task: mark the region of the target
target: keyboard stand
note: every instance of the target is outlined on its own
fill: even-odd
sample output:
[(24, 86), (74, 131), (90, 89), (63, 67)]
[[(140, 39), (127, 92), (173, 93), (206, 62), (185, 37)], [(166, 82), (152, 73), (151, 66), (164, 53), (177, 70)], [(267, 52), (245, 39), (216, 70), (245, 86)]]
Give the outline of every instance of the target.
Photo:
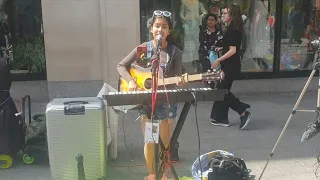
[[(178, 141), (177, 141), (185, 121), (189, 111), (192, 104), (191, 102), (185, 102), (184, 106), (180, 114), (179, 118), (172, 136), (170, 140), (170, 157), (171, 161), (179, 161), (178, 150), (179, 145)], [(162, 168), (165, 162), (170, 164), (172, 163), (167, 161), (169, 161), (164, 155), (164, 151), (165, 151), (169, 150), (165, 148), (163, 143), (161, 139), (161, 137), (159, 137), (159, 143), (161, 148), (160, 155), (160, 160), (162, 160), (160, 165), (158, 169), (156, 174), (157, 174), (159, 178), (158, 179), (162, 177), (165, 169)], [(171, 166), (167, 168), (170, 168), (174, 176), (174, 180), (178, 180), (179, 179), (177, 174), (173, 166), (171, 164)]]
[(171, 161), (179, 161), (178, 151), (179, 145), (178, 139), (184, 124), (189, 111), (192, 104), (191, 102), (185, 102), (185, 103), (181, 112), (175, 128), (170, 141), (170, 153)]

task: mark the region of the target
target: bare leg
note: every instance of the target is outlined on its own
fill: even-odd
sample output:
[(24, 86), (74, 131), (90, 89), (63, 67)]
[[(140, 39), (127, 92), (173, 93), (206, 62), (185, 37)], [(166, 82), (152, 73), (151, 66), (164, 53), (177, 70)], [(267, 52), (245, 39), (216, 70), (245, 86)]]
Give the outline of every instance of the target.
[[(144, 154), (146, 162), (146, 167), (147, 165), (149, 175), (154, 174), (155, 174), (154, 161), (155, 163), (155, 147), (153, 143), (150, 143), (146, 144), (145, 142), (144, 149)], [(171, 120), (162, 120), (160, 124), (160, 130), (159, 128), (161, 138), (166, 149), (167, 148), (168, 148), (170, 141), (170, 140)], [(142, 128), (143, 132), (143, 135), (145, 132), (145, 123), (150, 121), (146, 116), (142, 116), (141, 121)]]

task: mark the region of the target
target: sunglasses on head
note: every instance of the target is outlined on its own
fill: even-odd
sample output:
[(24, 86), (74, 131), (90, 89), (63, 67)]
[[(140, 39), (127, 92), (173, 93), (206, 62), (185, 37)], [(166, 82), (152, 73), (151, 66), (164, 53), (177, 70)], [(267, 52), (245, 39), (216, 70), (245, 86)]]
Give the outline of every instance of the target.
[(162, 16), (166, 17), (171, 18), (171, 13), (167, 11), (163, 11), (157, 10), (155, 12), (154, 10), (153, 16)]

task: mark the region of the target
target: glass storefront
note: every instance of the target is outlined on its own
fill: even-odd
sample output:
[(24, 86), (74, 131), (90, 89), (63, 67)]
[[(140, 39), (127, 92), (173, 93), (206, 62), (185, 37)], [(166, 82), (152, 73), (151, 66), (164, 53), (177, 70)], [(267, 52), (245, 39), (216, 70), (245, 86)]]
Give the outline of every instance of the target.
[(297, 70), (312, 69), (312, 65), (316, 59), (316, 53), (310, 42), (320, 36), (320, 21), (319, 0), (291, 0), (284, 2), (282, 12), (283, 12), (282, 17), (281, 47), (281, 52), (280, 71), (288, 71)]
[(227, 1), (229, 5), (234, 2), (238, 4), (241, 8), (242, 13), (242, 17), (244, 24), (244, 31), (242, 43), (242, 48), (241, 52), (243, 53), (242, 60), (242, 72), (273, 72), (274, 51), (274, 43), (275, 17), (275, 13), (276, 5), (275, 0), (266, 0), (262, 1), (258, 0), (247, 0), (241, 1)]
[(43, 32), (42, 27), (42, 17), (41, 0), (3, 0), (0, 1), (2, 9), (0, 12), (1, 16), (0, 19), (1, 27), (0, 32), (1, 30), (0, 40), (1, 56), (10, 59), (11, 70), (12, 74), (17, 75), (22, 75), (26, 76), (32, 74), (38, 74), (41, 76), (45, 76), (46, 70), (46, 63), (45, 56)]
[(320, 35), (320, 23), (319, 0), (288, 0), (284, 1), (268, 0), (140, 0), (141, 20), (141, 42), (148, 41), (151, 37), (149, 33), (149, 25), (148, 21), (152, 16), (153, 11), (158, 9), (171, 11), (174, 27), (173, 32), (177, 45), (183, 52), (183, 62), (186, 72), (191, 73), (198, 73), (201, 69), (198, 51), (199, 47), (199, 27), (202, 23), (202, 18), (209, 12), (216, 14), (221, 19), (221, 9), (227, 5), (232, 4), (237, 4), (240, 6), (245, 29), (242, 42), (241, 51), (242, 70), (243, 74), (259, 74), (263, 73), (268, 74), (275, 74), (289, 71), (298, 70), (302, 71), (312, 69), (312, 64), (316, 58), (314, 49), (312, 49), (310, 42)]

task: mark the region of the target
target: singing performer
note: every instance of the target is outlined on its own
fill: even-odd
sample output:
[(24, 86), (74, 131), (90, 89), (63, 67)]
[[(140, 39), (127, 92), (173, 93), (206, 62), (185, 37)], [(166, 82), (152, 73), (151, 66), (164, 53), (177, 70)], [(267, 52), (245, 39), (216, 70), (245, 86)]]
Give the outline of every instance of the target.
[[(167, 11), (158, 11), (154, 11), (151, 24), (150, 31), (153, 37), (152, 41), (143, 43), (142, 46), (147, 46), (150, 42), (152, 45), (152, 53), (154, 58), (157, 53), (158, 38), (160, 34), (162, 38), (161, 45), (161, 49), (159, 57), (160, 63), (160, 67), (162, 67), (158, 70), (164, 72), (163, 76), (166, 77), (182, 76), (182, 51), (177, 47), (173, 43), (173, 39), (171, 34), (172, 26), (171, 13)], [(155, 107), (155, 118), (160, 124), (160, 136), (164, 144), (165, 148), (168, 148), (170, 141), (170, 136), (171, 122), (177, 115), (177, 104), (170, 104), (170, 106), (167, 104), (162, 104)], [(135, 81), (127, 70), (133, 63), (140, 64), (136, 62), (138, 61), (136, 48), (128, 55), (118, 64), (117, 69), (121, 77), (125, 79), (129, 84), (129, 91), (135, 91), (138, 87)], [(153, 143), (145, 143), (144, 148), (144, 152), (146, 163), (148, 169), (149, 175), (145, 179), (151, 180), (155, 179), (155, 169), (154, 165), (155, 159), (155, 147)], [(139, 112), (141, 118), (141, 122), (143, 133), (145, 133), (145, 126), (146, 122), (150, 122), (151, 107), (148, 105), (143, 105)], [(184, 84), (181, 78), (180, 81), (175, 85), (181, 86)], [(167, 179), (165, 175), (161, 178), (163, 180)], [(167, 86), (166, 89), (170, 88), (170, 86)]]
[(241, 12), (240, 8), (236, 5), (231, 5), (223, 9), (222, 19), (227, 24), (227, 29), (224, 35), (222, 42), (222, 47), (215, 49), (218, 51), (222, 49), (222, 56), (217, 59), (212, 65), (212, 68), (216, 68), (220, 65), (225, 74), (225, 78), (217, 84), (217, 89), (228, 89), (228, 93), (225, 97), (225, 101), (214, 102), (211, 113), (211, 118), (213, 119), (210, 123), (217, 126), (221, 126), (228, 127), (229, 125), (228, 114), (229, 108), (237, 112), (240, 116), (240, 129), (244, 129), (246, 127), (252, 116), (248, 109), (250, 105), (242, 102), (230, 92), (232, 84), (235, 79), (239, 74), (241, 70), (240, 53), (240, 48), (243, 31), (243, 22), (241, 16)]

